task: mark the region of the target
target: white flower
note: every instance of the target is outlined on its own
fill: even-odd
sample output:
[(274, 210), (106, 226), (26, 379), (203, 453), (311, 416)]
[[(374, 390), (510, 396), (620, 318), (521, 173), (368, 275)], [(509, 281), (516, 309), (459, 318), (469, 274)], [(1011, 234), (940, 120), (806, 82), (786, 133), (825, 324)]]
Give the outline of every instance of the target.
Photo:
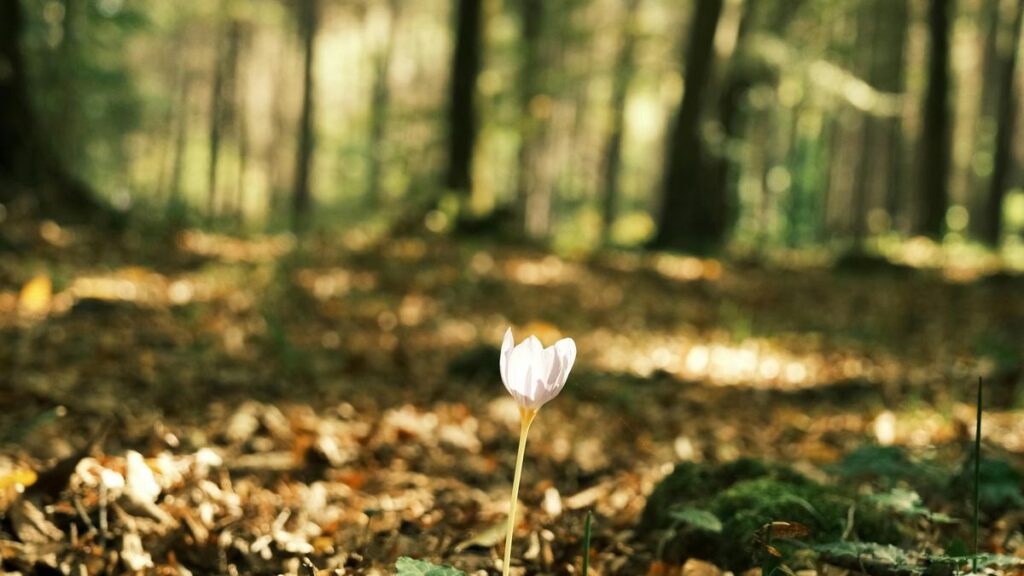
[(515, 345), (511, 328), (505, 332), (500, 359), (500, 373), (505, 386), (522, 409), (536, 410), (559, 394), (564, 386), (576, 356), (576, 345), (570, 337), (560, 340), (550, 347), (544, 348), (539, 339), (531, 335), (519, 344)]

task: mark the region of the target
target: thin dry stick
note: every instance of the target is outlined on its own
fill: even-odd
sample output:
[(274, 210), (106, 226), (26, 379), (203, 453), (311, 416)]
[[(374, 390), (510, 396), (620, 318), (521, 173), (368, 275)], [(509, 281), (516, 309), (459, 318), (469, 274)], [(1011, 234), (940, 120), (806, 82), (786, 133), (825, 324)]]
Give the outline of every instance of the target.
[(537, 409), (520, 408), (521, 422), (521, 428), (517, 458), (514, 475), (506, 535), (504, 559), (502, 566), (503, 576), (509, 576), (511, 553), (511, 549), (520, 482), (522, 468), (529, 429), (537, 413)]

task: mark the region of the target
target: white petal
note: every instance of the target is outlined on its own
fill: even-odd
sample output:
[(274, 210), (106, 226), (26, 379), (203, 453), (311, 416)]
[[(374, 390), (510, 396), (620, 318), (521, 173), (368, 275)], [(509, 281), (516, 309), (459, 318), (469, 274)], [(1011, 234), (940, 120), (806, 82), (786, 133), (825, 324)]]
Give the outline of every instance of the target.
[(527, 395), (529, 390), (529, 382), (531, 371), (531, 352), (526, 340), (524, 342), (514, 347), (510, 353), (507, 362), (507, 377), (505, 383), (506, 387), (513, 396), (518, 400), (522, 397)]
[(504, 384), (508, 387), (508, 366), (510, 356), (514, 347), (514, 337), (510, 326), (506, 331), (503, 339), (499, 362), (500, 370), (500, 374)]
[(565, 338), (555, 343), (553, 347), (559, 358), (561, 366), (560, 371), (561, 382), (560, 387), (564, 385), (571, 370), (574, 364), (577, 352), (574, 340), (570, 338)]
[(530, 368), (526, 382), (526, 395), (532, 403), (536, 402), (543, 389), (543, 380), (546, 375), (545, 357), (543, 344), (535, 336), (531, 335), (522, 345), (528, 350)]
[(554, 347), (550, 347), (545, 350), (545, 360), (544, 383), (546, 389), (556, 388), (560, 387), (559, 382), (563, 364)]

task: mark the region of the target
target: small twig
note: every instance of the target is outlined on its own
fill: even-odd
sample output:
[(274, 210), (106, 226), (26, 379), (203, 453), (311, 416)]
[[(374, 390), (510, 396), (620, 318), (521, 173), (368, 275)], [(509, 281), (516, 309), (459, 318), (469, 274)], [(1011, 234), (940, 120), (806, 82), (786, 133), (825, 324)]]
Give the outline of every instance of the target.
[(584, 533), (584, 548), (583, 553), (582, 576), (588, 576), (589, 568), (589, 561), (591, 542), (591, 537), (592, 511), (588, 510), (585, 522)]
[(90, 533), (95, 533), (97, 530), (89, 515), (80, 499), (77, 496), (73, 498), (73, 504), (77, 514), (82, 521), (88, 528)]
[(972, 573), (977, 573), (978, 564), (977, 563), (979, 551), (979, 520), (980, 498), (980, 471), (982, 424), (982, 410), (983, 382), (981, 377), (978, 378), (977, 403), (976, 432), (974, 451), (974, 504), (973, 527), (974, 553), (972, 559)]

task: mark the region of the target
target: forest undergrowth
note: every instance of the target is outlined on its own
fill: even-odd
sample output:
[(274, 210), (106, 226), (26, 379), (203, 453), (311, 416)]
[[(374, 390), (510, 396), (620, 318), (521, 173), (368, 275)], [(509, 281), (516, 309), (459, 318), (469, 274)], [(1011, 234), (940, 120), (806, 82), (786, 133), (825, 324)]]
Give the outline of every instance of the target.
[[(27, 573), (287, 573), (392, 574), (401, 556), (451, 566), (468, 574), (494, 574), (501, 555), (519, 416), (498, 375), (498, 346), (508, 325), (550, 344), (564, 335), (575, 339), (580, 353), (565, 390), (534, 422), (523, 477), (512, 565), (514, 574), (579, 574), (583, 566), (583, 521), (593, 512), (588, 571), (593, 574), (717, 574), (722, 570), (855, 570), (880, 575), (959, 572), (972, 549), (974, 401), (978, 377), (986, 379), (980, 502), (982, 564), (995, 571), (1014, 571), (1014, 557), (1024, 557), (1024, 421), (1020, 407), (1024, 306), (1019, 275), (987, 271), (969, 281), (943, 270), (889, 266), (852, 270), (822, 265), (617, 251), (576, 257), (438, 236), (415, 236), (378, 241), (359, 233), (311, 236), (299, 244), (289, 235), (242, 238), (190, 231), (154, 239), (129, 233), (115, 240), (48, 222), (7, 222), (0, 236), (0, 562), (4, 571)], [(401, 574), (435, 573), (412, 560), (403, 560)]]

